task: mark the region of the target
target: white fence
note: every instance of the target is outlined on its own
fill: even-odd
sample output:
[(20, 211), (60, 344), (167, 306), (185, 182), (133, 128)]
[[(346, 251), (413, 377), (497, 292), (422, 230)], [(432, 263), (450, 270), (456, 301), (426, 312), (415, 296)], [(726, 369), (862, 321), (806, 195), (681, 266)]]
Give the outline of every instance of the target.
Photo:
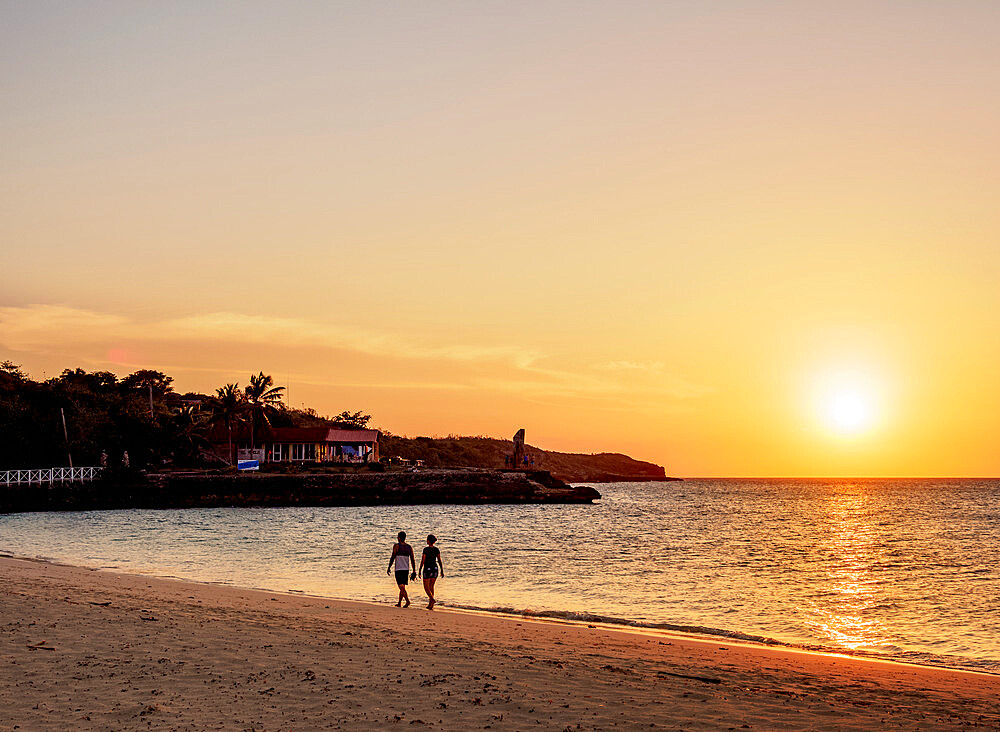
[(102, 468), (98, 467), (86, 467), (68, 468), (54, 468), (19, 470), (0, 471), (0, 485), (45, 484), (92, 481), (100, 475)]

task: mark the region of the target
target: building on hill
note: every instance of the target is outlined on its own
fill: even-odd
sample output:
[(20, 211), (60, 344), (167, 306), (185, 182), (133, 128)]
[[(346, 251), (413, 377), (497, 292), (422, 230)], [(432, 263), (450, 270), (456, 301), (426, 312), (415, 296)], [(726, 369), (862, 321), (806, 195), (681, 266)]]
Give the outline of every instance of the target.
[[(379, 461), (379, 431), (367, 429), (342, 429), (334, 427), (274, 427), (261, 430), (254, 440), (252, 450), (249, 432), (245, 427), (232, 437), (237, 460), (258, 460), (262, 463), (366, 463)], [(229, 443), (225, 430), (214, 430), (211, 437), (214, 452), (221, 457), (228, 460)]]

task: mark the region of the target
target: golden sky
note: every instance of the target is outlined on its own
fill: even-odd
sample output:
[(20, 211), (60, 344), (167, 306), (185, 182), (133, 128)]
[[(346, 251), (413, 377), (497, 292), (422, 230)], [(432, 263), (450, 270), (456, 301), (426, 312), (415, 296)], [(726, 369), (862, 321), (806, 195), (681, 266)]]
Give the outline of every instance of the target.
[(396, 434), (511, 434), (525, 426), (530, 444), (573, 452), (619, 451), (666, 465), (669, 474), (693, 476), (998, 476), (1000, 465), (1000, 3), (982, 2), (262, 3), (6, 3), (0, 10), (0, 358), (21, 363), (35, 379), (75, 366), (125, 373), (146, 366), (173, 374), (178, 390), (205, 390), (264, 369), (290, 388), (290, 402), (328, 413), (361, 409)]

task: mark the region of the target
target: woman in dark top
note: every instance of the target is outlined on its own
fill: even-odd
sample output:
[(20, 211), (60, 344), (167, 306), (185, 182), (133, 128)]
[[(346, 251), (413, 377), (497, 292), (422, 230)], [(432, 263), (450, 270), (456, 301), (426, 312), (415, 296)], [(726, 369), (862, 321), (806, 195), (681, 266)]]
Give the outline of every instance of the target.
[(436, 538), (433, 534), (427, 537), (428, 546), (423, 549), (420, 567), (420, 571), (425, 591), (429, 599), (427, 608), (432, 610), (436, 602), (434, 596), (434, 586), (438, 577), (444, 577), (444, 570), (439, 549), (435, 546)]

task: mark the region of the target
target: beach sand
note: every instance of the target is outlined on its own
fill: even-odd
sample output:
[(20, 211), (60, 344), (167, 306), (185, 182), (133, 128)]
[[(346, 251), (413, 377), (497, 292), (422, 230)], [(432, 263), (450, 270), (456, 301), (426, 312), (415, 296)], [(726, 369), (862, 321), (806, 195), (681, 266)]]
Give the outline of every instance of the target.
[(11, 558), (0, 558), (0, 620), (3, 630), (0, 670), (0, 730), (133, 729), (187, 729), (272, 730), (433, 728), (451, 730), (486, 729), (832, 729), (1000, 727), (1000, 676), (970, 673), (720, 642), (423, 609), (421, 590), (414, 588), (415, 605), (407, 609), (121, 574)]

